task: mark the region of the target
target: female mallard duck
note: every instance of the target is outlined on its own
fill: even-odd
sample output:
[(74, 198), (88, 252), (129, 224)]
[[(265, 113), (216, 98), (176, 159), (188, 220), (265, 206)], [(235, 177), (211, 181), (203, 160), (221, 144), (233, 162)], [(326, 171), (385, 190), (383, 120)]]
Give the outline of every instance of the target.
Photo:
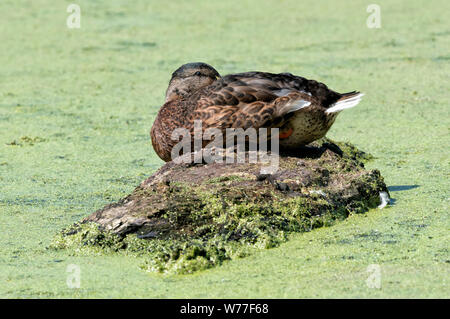
[(221, 77), (213, 67), (204, 63), (188, 63), (177, 69), (172, 75), (166, 94), (165, 102), (159, 111), (151, 130), (152, 144), (159, 157), (165, 161), (170, 161), (172, 148), (179, 142), (171, 138), (173, 131), (178, 128), (185, 128), (193, 134), (194, 120), (201, 120), (203, 131), (209, 128), (218, 128), (224, 131), (228, 128), (279, 128), (279, 140), (280, 150), (291, 150), (307, 144), (324, 136), (331, 127), (340, 111), (353, 107), (359, 103), (363, 94), (355, 91), (341, 94), (331, 90), (324, 84), (287, 73), (276, 74), (261, 72), (251, 72), (232, 74)]

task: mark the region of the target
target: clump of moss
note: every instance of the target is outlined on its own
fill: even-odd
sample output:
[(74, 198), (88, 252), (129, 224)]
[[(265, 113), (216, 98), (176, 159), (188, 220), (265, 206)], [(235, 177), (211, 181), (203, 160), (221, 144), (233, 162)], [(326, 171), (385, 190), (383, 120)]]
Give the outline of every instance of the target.
[[(351, 159), (354, 160), (364, 163), (374, 159), (373, 155), (370, 154), (359, 149), (350, 143), (346, 142), (341, 142), (337, 144), (339, 148), (342, 152), (342, 155)], [(335, 144), (337, 143), (335, 143), (329, 139), (325, 138), (323, 140), (325, 145), (326, 144), (330, 145)]]
[(318, 227), (329, 226), (353, 213), (361, 213), (379, 204), (378, 193), (387, 189), (379, 172), (365, 170), (362, 161), (370, 157), (348, 144), (338, 146), (330, 140), (324, 140), (313, 157), (281, 157), (279, 173), (269, 176), (260, 176), (258, 166), (245, 164), (237, 165), (218, 164), (183, 166), (168, 163), (143, 183), (131, 194), (116, 204), (109, 205), (59, 234), (50, 246), (59, 249), (69, 249), (77, 253), (99, 254), (120, 252), (145, 257), (146, 262), (142, 266), (145, 270), (166, 273), (186, 274), (220, 265), (225, 261), (247, 256), (257, 250), (272, 248), (287, 240), (290, 233), (309, 231)]
[(34, 137), (24, 136), (20, 138), (19, 141), (15, 140), (12, 141), (6, 144), (6, 145), (15, 146), (33, 146), (33, 145), (38, 143), (45, 142), (46, 140), (46, 139), (39, 137)]

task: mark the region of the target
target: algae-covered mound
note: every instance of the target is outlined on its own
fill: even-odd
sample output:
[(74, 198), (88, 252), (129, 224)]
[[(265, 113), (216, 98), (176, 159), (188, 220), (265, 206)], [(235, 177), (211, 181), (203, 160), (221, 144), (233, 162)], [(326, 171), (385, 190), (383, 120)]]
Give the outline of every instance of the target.
[(379, 193), (387, 188), (378, 170), (365, 170), (363, 162), (371, 157), (348, 144), (336, 144), (325, 138), (300, 150), (295, 154), (285, 154), (279, 158), (279, 167), (275, 174), (269, 175), (260, 174), (261, 164), (250, 163), (238, 164), (215, 163), (209, 164), (185, 164), (167, 163), (135, 189), (132, 193), (115, 204), (111, 204), (85, 218), (79, 223), (65, 230), (55, 238), (52, 247), (70, 249), (79, 253), (87, 252), (104, 253), (119, 251), (146, 257), (145, 268), (152, 271), (175, 273), (188, 273), (218, 265), (224, 261), (245, 256), (258, 249), (275, 247), (287, 239), (288, 233), (309, 231), (313, 228), (330, 225), (336, 220), (342, 219), (352, 213), (361, 213), (380, 204)]

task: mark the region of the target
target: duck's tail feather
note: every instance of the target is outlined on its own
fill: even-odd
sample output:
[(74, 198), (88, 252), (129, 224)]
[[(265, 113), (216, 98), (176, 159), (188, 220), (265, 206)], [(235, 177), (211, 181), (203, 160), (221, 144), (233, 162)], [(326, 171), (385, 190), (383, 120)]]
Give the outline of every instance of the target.
[(326, 113), (334, 113), (339, 112), (345, 109), (351, 108), (357, 105), (361, 100), (362, 96), (365, 94), (355, 91), (354, 92), (344, 93), (342, 97), (335, 103), (330, 106), (326, 111)]

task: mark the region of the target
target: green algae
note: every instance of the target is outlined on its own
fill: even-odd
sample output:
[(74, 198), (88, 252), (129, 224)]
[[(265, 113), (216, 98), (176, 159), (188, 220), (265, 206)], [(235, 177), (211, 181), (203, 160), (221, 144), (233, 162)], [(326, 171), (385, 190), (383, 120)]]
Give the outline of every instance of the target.
[(6, 145), (11, 146), (32, 146), (38, 143), (41, 143), (46, 141), (46, 139), (36, 136), (37, 137), (23, 136), (17, 140), (14, 140), (8, 143), (6, 143)]
[[(446, 54), (449, 44), (448, 14), (450, 2), (441, 0), (426, 1), (381, 1), (382, 29), (370, 29), (366, 27), (367, 1), (348, 2), (344, 5), (335, 1), (247, 1), (242, 11), (243, 1), (137, 1), (129, 6), (118, 0), (79, 1), (83, 14), (81, 30), (65, 28), (66, 5), (47, 0), (25, 2), (3, 0), (2, 51), (0, 174), (1, 191), (0, 202), (0, 298), (449, 298), (448, 210), (449, 168), (449, 96), (447, 87), (450, 64)], [(249, 71), (289, 72), (323, 82), (339, 92), (358, 90), (366, 94), (358, 106), (339, 115), (328, 135), (338, 140), (349, 141), (374, 155), (376, 159), (365, 166), (382, 172), (396, 203), (386, 208), (352, 216), (333, 226), (298, 235), (279, 247), (192, 276), (167, 278), (149, 275), (137, 268), (140, 260), (122, 255), (86, 257), (69, 256), (67, 251), (44, 250), (53, 236), (61, 228), (77, 221), (95, 210), (130, 193), (138, 183), (162, 165), (149, 142), (148, 130), (161, 104), (172, 71), (183, 63), (199, 60), (212, 64), (221, 74)], [(80, 264), (82, 271), (82, 289), (67, 289), (65, 268), (68, 263)], [(373, 263), (382, 266), (382, 289), (371, 289), (366, 286), (366, 266)], [(24, 136), (42, 136), (47, 141), (30, 147), (14, 147), (5, 144)], [(133, 45), (130, 50), (114, 51), (120, 41), (158, 43), (146, 52)], [(378, 230), (380, 240), (353, 240), (353, 236)], [(114, 180), (121, 177), (131, 180), (125, 184)], [(180, 25), (189, 26), (189, 32), (180, 32)], [(276, 9), (277, 18), (266, 23)], [(396, 240), (397, 244), (384, 244), (384, 240)]]

